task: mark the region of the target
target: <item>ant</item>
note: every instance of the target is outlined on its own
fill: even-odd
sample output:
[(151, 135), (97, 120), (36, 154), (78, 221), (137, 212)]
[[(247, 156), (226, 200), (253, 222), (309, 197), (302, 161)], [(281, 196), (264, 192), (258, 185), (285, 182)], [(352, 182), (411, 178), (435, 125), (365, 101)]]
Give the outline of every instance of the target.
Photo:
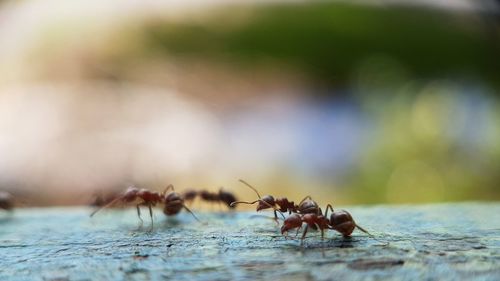
[[(368, 231), (356, 224), (350, 213), (344, 210), (334, 211), (332, 206), (328, 203), (325, 215), (322, 214), (321, 209), (319, 214), (307, 213), (309, 214), (293, 214), (286, 218), (282, 227), (281, 228), (282, 235), (292, 229), (297, 228), (297, 235), (303, 223), (306, 223), (306, 227), (301, 238), (301, 242), (304, 240), (309, 227), (321, 231), (321, 238), (324, 239), (324, 229), (330, 229), (335, 230), (340, 233), (345, 237), (349, 237), (351, 235), (355, 228), (372, 236)], [(328, 212), (330, 209), (332, 213), (328, 220)]]
[[(109, 207), (118, 202), (127, 203), (136, 203), (137, 214), (141, 222), (141, 227), (143, 223), (141, 216), (140, 206), (148, 206), (151, 222), (151, 230), (153, 227), (153, 216), (152, 207), (156, 206), (156, 204), (165, 204), (163, 211), (165, 215), (170, 216), (178, 214), (184, 207), (188, 212), (192, 214), (195, 219), (199, 221), (192, 211), (184, 205), (184, 201), (180, 194), (174, 191), (173, 185), (168, 185), (161, 194), (157, 192), (139, 188), (132, 186), (127, 188), (125, 192), (107, 204), (99, 208), (90, 214), (91, 217), (101, 210)], [(167, 194), (168, 189), (172, 189), (172, 192)]]
[(182, 194), (185, 201), (192, 201), (198, 196), (203, 200), (207, 202), (217, 202), (225, 204), (228, 208), (233, 209), (237, 206), (231, 204), (237, 200), (236, 196), (232, 193), (224, 190), (221, 187), (218, 192), (211, 192), (206, 190), (198, 191), (194, 190), (190, 190)]
[(278, 220), (277, 214), (278, 210), (284, 218), (283, 213), (287, 212), (290, 214), (294, 213), (301, 214), (320, 214), (321, 211), (318, 205), (309, 195), (302, 199), (298, 205), (284, 197), (275, 199), (272, 195), (266, 195), (262, 198), (257, 190), (257, 189), (252, 186), (243, 180), (241, 178), (239, 181), (255, 191), (259, 199), (252, 202), (238, 201), (232, 202), (230, 206), (234, 206), (237, 204), (254, 204), (258, 202), (256, 210), (257, 212), (265, 209), (272, 208), (274, 211), (275, 220)]
[(11, 194), (5, 191), (0, 191), (0, 209), (3, 209), (7, 211), (11, 211), (14, 207), (14, 202), (13, 198)]

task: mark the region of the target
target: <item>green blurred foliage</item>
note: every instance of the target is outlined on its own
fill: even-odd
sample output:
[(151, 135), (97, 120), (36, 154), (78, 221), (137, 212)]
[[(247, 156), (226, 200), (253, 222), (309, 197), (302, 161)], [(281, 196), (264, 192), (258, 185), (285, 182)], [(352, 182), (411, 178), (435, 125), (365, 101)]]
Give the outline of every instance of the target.
[(463, 76), (482, 79), (497, 85), (500, 74), (499, 60), (492, 59), (499, 53), (498, 29), (491, 29), (484, 18), (468, 13), (449, 12), (411, 7), (397, 7), (386, 8), (325, 2), (298, 4), (280, 4), (230, 9), (215, 12), (213, 16), (203, 20), (174, 23), (166, 21), (155, 21), (145, 28), (144, 38), (147, 50), (156, 53), (168, 53), (178, 56), (218, 60), (249, 66), (270, 62), (298, 68), (305, 71), (318, 80), (335, 85), (348, 83), (350, 75), (358, 63), (374, 55), (388, 55), (404, 64), (411, 73), (418, 77), (434, 77)]
[[(488, 110), (468, 108), (463, 96), (459, 97), (460, 87), (436, 81), (473, 81), (499, 89), (500, 61), (495, 59), (500, 51), (500, 44), (498, 26), (492, 25), (488, 18), (473, 13), (394, 6), (389, 8), (325, 2), (302, 4), (278, 4), (218, 11), (202, 20), (182, 22), (154, 21), (145, 27), (142, 34), (145, 48), (150, 55), (168, 54), (177, 57), (226, 62), (241, 67), (256, 67), (274, 64), (306, 72), (315, 83), (336, 89), (341, 88), (354, 89), (375, 129), (356, 164), (343, 179), (341, 192), (345, 202), (379, 203), (384, 202), (398, 203), (467, 200), (499, 200), (500, 168), (500, 105), (497, 98), (483, 97), (492, 101)], [(475, 124), (467, 124), (467, 119), (484, 122), (479, 133)], [(481, 111), (482, 119), (474, 119), (474, 110)], [(460, 136), (475, 136), (475, 141), (462, 140)], [(331, 94), (336, 91), (320, 91), (313, 94)], [(319, 185), (318, 189), (327, 191), (332, 187)]]
[[(395, 95), (376, 98), (363, 96), (361, 99), (376, 129), (370, 137), (365, 151), (352, 169), (344, 183), (349, 187), (350, 197), (365, 203), (374, 203), (385, 202), (396, 203), (471, 200), (499, 200), (500, 166), (500, 103), (491, 97), (477, 97), (461, 94), (452, 84), (441, 82), (433, 82), (425, 85), (418, 84), (402, 87)], [(475, 102), (480, 104), (471, 107)]]

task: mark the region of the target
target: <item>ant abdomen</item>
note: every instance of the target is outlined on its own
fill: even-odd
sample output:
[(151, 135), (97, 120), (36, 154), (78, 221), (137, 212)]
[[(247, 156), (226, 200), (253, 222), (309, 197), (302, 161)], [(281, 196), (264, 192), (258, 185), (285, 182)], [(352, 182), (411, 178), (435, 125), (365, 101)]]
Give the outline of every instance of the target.
[(236, 202), (237, 200), (236, 196), (233, 194), (229, 192), (225, 191), (221, 188), (218, 195), (220, 201), (222, 202), (230, 208), (232, 209), (236, 208), (236, 205), (231, 205), (232, 202)]
[(356, 224), (350, 213), (344, 210), (339, 210), (341, 211), (336, 211), (331, 214), (330, 219), (330, 223), (333, 229), (334, 229), (339, 232), (343, 235), (346, 236), (350, 236), (356, 227)]
[(10, 193), (4, 191), (0, 191), (0, 209), (5, 209), (3, 210), (9, 211), (13, 209), (14, 207), (13, 198), (11, 194), (10, 196)]
[(184, 206), (184, 201), (178, 193), (174, 192), (168, 194), (165, 198), (165, 206), (163, 210), (164, 214), (168, 216), (175, 215), (179, 213)]
[(314, 201), (310, 200), (305, 200), (299, 205), (299, 209), (300, 213), (305, 214), (319, 214), (319, 208), (318, 204)]

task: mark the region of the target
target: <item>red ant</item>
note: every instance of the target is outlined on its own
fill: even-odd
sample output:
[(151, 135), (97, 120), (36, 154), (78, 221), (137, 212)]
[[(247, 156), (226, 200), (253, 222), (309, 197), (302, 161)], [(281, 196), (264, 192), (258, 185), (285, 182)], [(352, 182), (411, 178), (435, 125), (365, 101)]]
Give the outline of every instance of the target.
[(236, 197), (233, 193), (223, 190), (223, 188), (219, 188), (221, 189), (217, 192), (211, 192), (206, 190), (198, 191), (194, 190), (190, 190), (182, 194), (185, 201), (192, 201), (198, 196), (203, 200), (207, 202), (221, 202), (225, 204), (228, 208), (233, 209), (236, 207), (230, 203), (237, 201)]
[(11, 211), (14, 207), (14, 202), (13, 198), (11, 194), (5, 191), (0, 191), (0, 209), (3, 209), (7, 211)]
[[(157, 192), (145, 189), (141, 189), (131, 186), (122, 194), (104, 206), (103, 206), (91, 213), (91, 217), (101, 210), (111, 206), (117, 202), (128, 203), (136, 202), (137, 214), (141, 222), (141, 227), (143, 223), (141, 216), (140, 206), (148, 206), (151, 222), (151, 229), (153, 226), (153, 216), (152, 207), (156, 206), (156, 204), (165, 204), (163, 211), (165, 215), (170, 216), (178, 214), (181, 210), (183, 208), (193, 215), (193, 216), (197, 221), (198, 219), (191, 210), (184, 205), (184, 201), (180, 194), (174, 191), (173, 185), (168, 185), (161, 194)], [(173, 189), (171, 193), (166, 194), (169, 189)]]
[[(324, 229), (333, 229), (340, 233), (345, 237), (349, 237), (351, 235), (355, 228), (372, 236), (368, 231), (356, 224), (350, 213), (344, 210), (334, 211), (332, 206), (328, 203), (325, 215), (322, 214), (321, 209), (319, 214), (314, 214), (310, 213), (306, 214), (293, 214), (286, 218), (281, 229), (282, 234), (292, 229), (297, 228), (297, 234), (303, 223), (306, 223), (306, 227), (303, 233), (301, 240), (303, 241), (307, 233), (309, 227), (310, 227), (316, 230), (320, 229), (322, 240), (324, 237)], [(328, 220), (328, 212), (329, 209), (333, 212)]]
[(232, 202), (230, 206), (234, 206), (237, 204), (254, 204), (258, 202), (256, 211), (272, 208), (274, 211), (275, 220), (277, 221), (277, 210), (282, 214), (287, 212), (290, 214), (294, 213), (303, 214), (320, 214), (320, 209), (317, 203), (312, 200), (311, 196), (307, 196), (297, 205), (292, 201), (290, 202), (286, 197), (280, 198), (275, 198), (271, 195), (266, 195), (262, 198), (257, 190), (257, 189), (252, 186), (243, 180), (238, 180), (256, 192), (259, 199), (252, 202), (238, 201)]

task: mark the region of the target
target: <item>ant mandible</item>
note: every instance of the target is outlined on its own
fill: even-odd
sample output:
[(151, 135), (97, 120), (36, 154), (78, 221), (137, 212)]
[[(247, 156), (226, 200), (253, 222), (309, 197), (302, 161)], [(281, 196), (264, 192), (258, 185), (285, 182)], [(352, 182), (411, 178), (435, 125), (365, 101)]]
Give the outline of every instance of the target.
[(275, 219), (277, 222), (277, 210), (282, 214), (287, 212), (290, 214), (294, 213), (303, 214), (320, 214), (320, 209), (318, 205), (309, 195), (305, 197), (300, 202), (297, 206), (292, 200), (291, 202), (285, 197), (275, 199), (272, 195), (266, 195), (262, 198), (257, 190), (257, 189), (246, 182), (243, 179), (238, 180), (253, 190), (257, 195), (259, 199), (252, 202), (240, 201), (236, 201), (230, 204), (234, 206), (237, 204), (254, 204), (258, 202), (256, 210), (257, 212), (265, 209), (272, 208), (274, 212)]

